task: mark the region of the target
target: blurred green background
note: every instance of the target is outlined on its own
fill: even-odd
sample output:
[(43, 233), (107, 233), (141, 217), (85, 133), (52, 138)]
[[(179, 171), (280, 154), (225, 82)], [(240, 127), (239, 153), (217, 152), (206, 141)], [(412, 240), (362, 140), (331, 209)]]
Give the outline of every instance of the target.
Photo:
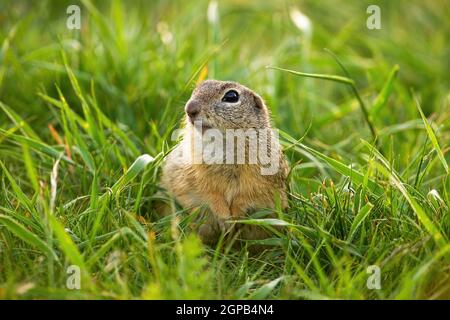
[[(0, 129), (0, 159), (4, 164), (1, 182), (0, 213), (13, 217), (51, 248), (68, 256), (62, 265), (27, 248), (30, 243), (14, 236), (18, 229), (0, 228), (0, 297), (21, 297), (21, 286), (32, 282), (28, 297), (191, 298), (324, 298), (398, 298), (449, 297), (448, 260), (439, 261), (434, 273), (412, 277), (430, 259), (447, 255), (449, 249), (438, 248), (429, 235), (438, 229), (446, 238), (450, 234), (448, 189), (450, 180), (442, 162), (449, 161), (450, 121), (449, 95), (450, 73), (450, 2), (445, 0), (425, 1), (145, 1), (22, 1), (2, 0), (0, 4)], [(373, 178), (386, 193), (379, 195), (353, 185), (360, 198), (347, 200), (349, 178), (318, 162), (313, 153), (291, 149), (286, 153), (294, 168), (290, 187), (295, 197), (289, 221), (305, 227), (308, 240), (299, 235), (300, 254), (289, 246), (275, 257), (252, 260), (245, 251), (223, 256), (209, 252), (216, 283), (203, 286), (196, 283), (195, 274), (178, 273), (170, 279), (170, 268), (185, 251), (191, 267), (201, 273), (206, 263), (201, 257), (202, 247), (193, 239), (178, 243), (170, 233), (170, 221), (153, 224), (147, 203), (157, 188), (159, 164), (145, 171), (144, 179), (133, 184), (126, 177), (131, 163), (143, 152), (155, 156), (168, 149), (171, 131), (182, 123), (184, 105), (199, 78), (239, 81), (264, 96), (276, 127), (297, 140), (306, 133), (304, 144)], [(333, 52), (349, 73), (369, 111), (369, 117), (377, 131), (379, 149), (411, 193), (437, 227), (433, 230), (408, 204), (392, 180), (373, 169), (360, 139), (374, 142), (357, 100), (349, 87), (337, 82), (306, 78), (267, 68), (273, 66), (304, 72), (347, 76), (326, 48)], [(59, 247), (55, 239), (64, 239), (48, 215), (54, 213), (71, 232), (71, 236), (97, 283), (83, 294), (51, 289), (65, 277), (63, 266), (79, 258), (71, 248)], [(365, 266), (375, 261), (384, 262), (390, 282), (385, 291), (371, 292), (365, 288)], [(171, 252), (167, 262), (164, 254), (155, 254), (168, 265), (155, 267), (151, 256), (141, 257), (149, 230), (157, 230), (158, 250)], [(52, 196), (50, 177), (57, 153), (71, 154), (84, 168), (61, 162), (57, 194)], [(97, 194), (105, 192), (118, 181), (127, 181), (115, 203), (102, 206)], [(68, 5), (81, 6), (81, 30), (69, 30), (66, 26)], [(381, 30), (369, 30), (366, 25), (368, 5), (378, 5), (381, 10)], [(125, 225), (145, 241), (129, 240), (109, 243), (110, 236)], [(441, 158), (419, 114), (412, 92), (416, 95), (440, 145)], [(119, 256), (126, 253), (114, 276), (101, 268), (111, 260), (110, 250)], [(372, 210), (354, 239), (354, 216), (362, 217), (366, 210)], [(95, 214), (105, 211), (100, 226), (92, 232)], [(69, 76), (72, 71), (80, 87), (79, 95)], [(398, 75), (389, 82), (390, 75), (395, 74), (395, 64), (399, 67)], [(430, 190), (438, 191), (439, 199), (429, 194)], [(336, 254), (329, 253), (328, 239)], [(165, 287), (158, 279), (169, 279)], [(306, 230), (318, 232), (314, 238)], [(318, 194), (325, 200), (316, 202)]]
[[(91, 79), (95, 80), (98, 99), (107, 114), (133, 129), (140, 137), (145, 137), (149, 122), (153, 120), (161, 131), (167, 130), (167, 109), (175, 111), (178, 119), (182, 116), (182, 108), (191, 91), (185, 88), (196, 70), (208, 59), (209, 78), (230, 79), (244, 83), (264, 96), (272, 110), (275, 123), (291, 133), (299, 134), (312, 122), (311, 134), (324, 141), (335, 143), (349, 137), (362, 123), (355, 105), (349, 107), (348, 88), (328, 82), (293, 77), (268, 69), (264, 66), (279, 66), (306, 72), (343, 74), (336, 63), (322, 48), (327, 48), (334, 52), (348, 69), (369, 102), (381, 90), (391, 66), (398, 64), (404, 90), (419, 89), (425, 113), (444, 111), (449, 85), (449, 3), (445, 1), (422, 2), (418, 1), (224, 1), (219, 4), (219, 20), (207, 21), (208, 1), (135, 1), (131, 2), (99, 1), (86, 7), (76, 1), (2, 1), (0, 17), (1, 37), (4, 41), (2, 52), (0, 99), (25, 116), (34, 118), (32, 122), (39, 126), (52, 121), (52, 117), (42, 100), (36, 98), (36, 92), (42, 89), (54, 97), (56, 82), (64, 90), (68, 84), (60, 57), (60, 45), (66, 50), (83, 86), (88, 88)], [(404, 102), (391, 100), (378, 120), (383, 126), (403, 122), (415, 117), (415, 110), (403, 107)], [(81, 5), (82, 30), (66, 29), (66, 9), (69, 4)], [(371, 3), (381, 7), (382, 30), (369, 30), (366, 26), (366, 9)], [(293, 19), (297, 10), (308, 19), (310, 27), (305, 30), (298, 29)]]

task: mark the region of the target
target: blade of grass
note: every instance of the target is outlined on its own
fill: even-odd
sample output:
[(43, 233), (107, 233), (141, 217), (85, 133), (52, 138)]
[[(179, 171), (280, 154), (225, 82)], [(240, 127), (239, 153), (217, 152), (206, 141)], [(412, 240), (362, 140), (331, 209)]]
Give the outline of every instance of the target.
[(147, 154), (144, 154), (137, 158), (126, 172), (111, 188), (113, 194), (117, 193), (118, 190), (125, 185), (135, 178), (135, 177), (145, 169), (147, 165), (155, 160), (156, 159)]
[(32, 185), (35, 192), (39, 192), (39, 185), (37, 172), (33, 162), (29, 148), (27, 144), (23, 144), (22, 147), (24, 163), (25, 165), (29, 180)]
[(388, 78), (383, 87), (381, 91), (374, 101), (371, 108), (370, 109), (370, 116), (374, 119), (376, 118), (379, 112), (383, 109), (386, 104), (391, 93), (393, 88), (393, 84), (396, 77), (400, 68), (399, 67), (398, 65), (394, 65), (389, 74)]
[(32, 149), (36, 151), (51, 157), (52, 158), (57, 159), (60, 157), (64, 161), (70, 164), (79, 166), (81, 165), (77, 163), (65, 156), (61, 156), (62, 151), (56, 149), (51, 147), (44, 143), (24, 136), (9, 133), (1, 128), (0, 130), (0, 134), (4, 135), (21, 145), (26, 144)]
[(356, 216), (353, 221), (350, 229), (348, 238), (347, 239), (348, 242), (351, 242), (357, 230), (364, 220), (367, 218), (373, 207), (373, 206), (369, 201), (365, 206), (361, 208), (361, 209)]
[(369, 114), (365, 105), (356, 87), (354, 80), (349, 78), (335, 75), (321, 74), (308, 73), (291, 70), (277, 67), (267, 66), (266, 68), (277, 70), (290, 73), (298, 76), (328, 80), (346, 84), (350, 86), (354, 94), (358, 101), (366, 122), (371, 132), (374, 141), (377, 141), (377, 133), (375, 128), (370, 118)]
[(433, 129), (429, 123), (422, 110), (420, 106), (420, 104), (417, 98), (413, 92), (413, 96), (418, 110), (425, 126), (426, 131), (431, 142), (447, 174), (449, 173), (449, 168), (443, 153), (440, 147), (437, 139)]
[[(75, 149), (79, 154), (88, 168), (90, 172), (95, 172), (95, 162), (92, 156), (89, 151), (84, 138), (80, 136), (79, 128), (76, 123), (76, 121), (70, 108), (63, 94), (58, 86), (57, 89), (63, 108), (63, 119), (68, 119), (68, 124), (64, 123), (64, 128), (66, 136), (73, 137), (76, 142), (77, 147)], [(89, 124), (87, 123), (86, 127), (89, 127)], [(70, 129), (69, 125), (70, 123)], [(74, 141), (71, 142), (74, 143)]]
[(72, 86), (81, 104), (85, 120), (86, 120), (87, 124), (86, 130), (88, 133), (98, 145), (101, 145), (103, 141), (101, 140), (98, 128), (93, 118), (89, 105), (84, 97), (84, 96), (78, 81), (74, 73), (70, 67), (68, 63), (66, 54), (65, 54), (64, 50), (61, 50), (62, 59), (68, 76)]
[(1, 160), (0, 161), (0, 166), (10, 183), (13, 191), (16, 198), (22, 206), (30, 212), (35, 212), (35, 210), (31, 202), (22, 190), (5, 166)]
[(283, 276), (273, 280), (268, 283), (264, 284), (264, 285), (257, 289), (250, 295), (249, 299), (258, 300), (266, 299), (277, 286), (284, 278)]
[(48, 217), (50, 225), (53, 231), (59, 242), (59, 247), (64, 253), (68, 260), (72, 263), (78, 266), (82, 269), (85, 269), (85, 263), (83, 258), (73, 241), (64, 229), (63, 225), (58, 221), (56, 217), (50, 214)]
[[(314, 155), (328, 164), (328, 166), (341, 174), (349, 177), (354, 183), (363, 184), (367, 183), (370, 190), (380, 196), (383, 192), (382, 188), (376, 183), (373, 180), (369, 179), (359, 172), (340, 162), (323, 154), (320, 152), (303, 144), (298, 145), (300, 146), (293, 147), (293, 149), (299, 151), (300, 148), (305, 150)], [(291, 141), (296, 141), (295, 139), (284, 132), (279, 133), (286, 138)]]
[(379, 172), (380, 172), (389, 179), (390, 182), (398, 189), (405, 199), (410, 205), (417, 217), (421, 223), (425, 228), (429, 234), (433, 237), (435, 241), (440, 247), (444, 247), (447, 241), (439, 229), (428, 216), (425, 211), (408, 191), (405, 187), (404, 184), (392, 168), (390, 168), (389, 161), (382, 156), (375, 148), (366, 141), (362, 140), (362, 142), (377, 158), (381, 162), (373, 162)]
[(40, 138), (28, 124), (28, 123), (19, 116), (16, 112), (6, 105), (0, 101), (0, 107), (4, 112), (11, 120), (22, 132), (25, 135), (36, 140), (40, 141)]
[(59, 260), (56, 254), (51, 247), (50, 247), (41, 239), (22, 225), (10, 217), (2, 214), (0, 214), (0, 223), (4, 225), (7, 229), (19, 238), (31, 246), (38, 249), (44, 253), (49, 254), (56, 260)]

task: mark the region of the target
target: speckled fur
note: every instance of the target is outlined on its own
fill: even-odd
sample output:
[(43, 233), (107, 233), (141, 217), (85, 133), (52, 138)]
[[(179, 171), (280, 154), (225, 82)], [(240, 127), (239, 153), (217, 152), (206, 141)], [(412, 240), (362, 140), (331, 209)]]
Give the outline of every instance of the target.
[[(288, 166), (284, 157), (280, 152), (278, 172), (274, 175), (261, 175), (260, 164), (194, 164), (189, 161), (180, 162), (176, 154), (187, 144), (191, 144), (191, 134), (195, 128), (187, 116), (183, 140), (166, 159), (163, 169), (161, 184), (184, 208), (206, 207), (207, 222), (200, 227), (199, 234), (205, 242), (214, 242), (222, 232), (230, 229), (225, 220), (243, 218), (249, 213), (258, 209), (269, 208), (274, 208), (277, 197), (281, 200), (282, 208), (287, 208), (286, 185), (286, 180), (288, 173)], [(270, 128), (269, 112), (261, 97), (246, 87), (235, 82), (207, 80), (198, 85), (193, 92), (190, 100), (195, 99), (201, 106), (198, 116), (210, 127), (222, 130), (229, 129)], [(239, 238), (252, 239), (260, 239), (266, 237), (266, 233), (262, 229), (252, 226), (239, 225)], [(239, 102), (232, 104), (221, 102), (223, 95), (230, 89), (236, 90), (240, 96)]]

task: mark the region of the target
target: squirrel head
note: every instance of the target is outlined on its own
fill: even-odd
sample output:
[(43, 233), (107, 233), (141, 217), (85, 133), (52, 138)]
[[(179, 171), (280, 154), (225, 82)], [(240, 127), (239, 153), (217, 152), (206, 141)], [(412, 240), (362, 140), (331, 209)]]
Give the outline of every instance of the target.
[(261, 97), (250, 89), (238, 83), (229, 81), (207, 80), (200, 83), (193, 92), (185, 107), (187, 126), (191, 126), (201, 121), (202, 129), (215, 128), (220, 130), (229, 129), (246, 129), (253, 128), (258, 129), (270, 127), (269, 114), (268, 110)]

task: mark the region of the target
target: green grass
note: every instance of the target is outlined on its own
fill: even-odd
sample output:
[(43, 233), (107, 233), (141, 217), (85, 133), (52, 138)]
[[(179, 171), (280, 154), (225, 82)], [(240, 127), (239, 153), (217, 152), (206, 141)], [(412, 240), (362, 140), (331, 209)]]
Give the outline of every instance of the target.
[[(219, 20), (207, 19), (209, 1), (70, 1), (7, 1), (0, 5), (0, 299), (54, 298), (73, 299), (128, 299), (132, 298), (241, 299), (450, 299), (450, 179), (448, 169), (450, 144), (449, 69), (450, 7), (447, 1), (279, 1), (219, 1)], [(183, 117), (183, 107), (197, 81), (207, 73), (207, 77), (242, 82), (262, 95), (270, 106), (274, 125), (281, 130), (282, 143), (290, 163), (290, 210), (278, 213), (278, 220), (250, 218), (243, 222), (269, 227), (274, 224), (282, 225), (286, 233), (273, 232), (269, 251), (256, 255), (222, 245), (215, 248), (203, 246), (193, 231), (192, 217), (174, 205), (174, 215), (160, 219), (150, 204), (157, 190), (162, 160), (174, 143), (169, 137)], [(82, 30), (66, 29), (66, 6), (78, 3), (81, 7)], [(381, 7), (382, 30), (366, 29), (367, 5), (376, 3)], [(66, 289), (67, 267), (76, 264), (81, 270), (81, 290)], [(381, 290), (371, 290), (366, 285), (369, 265), (381, 267)], [(296, 7), (309, 17), (312, 30), (299, 30), (291, 19)]]

